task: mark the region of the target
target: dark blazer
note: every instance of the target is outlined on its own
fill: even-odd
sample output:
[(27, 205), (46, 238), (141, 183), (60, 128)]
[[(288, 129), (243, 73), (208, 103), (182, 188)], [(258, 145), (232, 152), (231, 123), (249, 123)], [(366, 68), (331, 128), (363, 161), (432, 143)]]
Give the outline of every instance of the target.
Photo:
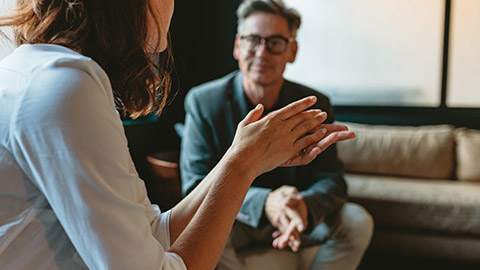
[[(185, 101), (186, 116), (181, 148), (181, 157), (180, 164), (182, 180), (182, 189), (184, 194), (189, 193), (210, 171), (219, 161), (233, 141), (237, 125), (254, 106), (247, 98), (243, 90), (241, 72), (236, 71), (221, 78), (193, 88), (189, 92)], [(257, 228), (268, 224), (264, 214), (264, 206), (267, 195), (273, 190), (283, 185), (289, 185), (297, 187), (301, 192), (307, 205), (309, 216), (309, 231), (323, 216), (327, 217), (339, 209), (346, 200), (346, 186), (343, 176), (341, 163), (338, 158), (335, 144), (327, 149), (308, 165), (296, 167), (281, 167), (260, 176), (255, 180), (248, 192), (237, 218), (241, 222)], [(279, 101), (274, 109), (280, 108), (294, 101), (310, 95), (316, 95), (318, 102), (311, 108), (318, 108), (327, 112), (328, 116), (326, 123), (332, 123), (334, 119), (333, 110), (327, 97), (312, 89), (286, 80), (281, 90)]]

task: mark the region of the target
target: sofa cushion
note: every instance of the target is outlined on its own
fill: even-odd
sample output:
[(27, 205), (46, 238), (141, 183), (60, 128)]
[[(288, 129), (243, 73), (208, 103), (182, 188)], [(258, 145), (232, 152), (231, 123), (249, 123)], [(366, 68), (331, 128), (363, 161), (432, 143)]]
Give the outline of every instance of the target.
[(357, 138), (338, 143), (337, 146), (340, 158), (344, 164), (346, 172), (350, 172), (404, 176), (408, 176), (426, 178), (438, 178), (443, 179), (452, 178), (454, 174), (454, 128), (448, 125), (426, 126), (417, 127), (405, 126), (387, 126), (371, 125), (352, 123), (341, 123), (345, 124), (356, 133)]
[(454, 234), (480, 237), (480, 184), (475, 182), (404, 178), (400, 177), (347, 174), (346, 179), (351, 200), (364, 206), (373, 216), (377, 229), (393, 229), (429, 232), (440, 232), (446, 234)]
[(459, 128), (455, 133), (456, 140), (457, 144), (457, 178), (460, 180), (476, 181), (480, 181), (480, 168), (479, 164), (480, 152), (480, 130), (475, 130), (463, 128)]

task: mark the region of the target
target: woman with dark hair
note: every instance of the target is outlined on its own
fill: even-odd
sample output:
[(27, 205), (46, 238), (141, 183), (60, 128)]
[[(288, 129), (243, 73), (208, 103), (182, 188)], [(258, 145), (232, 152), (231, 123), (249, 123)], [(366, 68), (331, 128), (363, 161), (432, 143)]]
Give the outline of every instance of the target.
[(305, 110), (316, 101), (312, 97), (301, 100), (261, 118), (263, 108), (260, 104), (240, 123), (231, 147), (201, 184), (190, 194), (170, 211), (163, 213), (149, 202), (143, 182), (139, 179), (129, 154), (119, 112), (135, 118), (163, 108), (168, 97), (170, 82), (167, 68), (155, 65), (154, 58), (167, 48), (167, 33), (174, 6), (173, 0), (18, 0), (16, 8), (11, 15), (0, 18), (0, 25), (13, 27), (17, 49), (0, 62), (0, 269), (204, 269), (214, 269), (231, 227), (249, 186), (257, 176), (276, 167), (306, 164), (332, 143), (353, 137), (345, 128), (334, 129), (321, 125), (326, 116), (317, 110)]

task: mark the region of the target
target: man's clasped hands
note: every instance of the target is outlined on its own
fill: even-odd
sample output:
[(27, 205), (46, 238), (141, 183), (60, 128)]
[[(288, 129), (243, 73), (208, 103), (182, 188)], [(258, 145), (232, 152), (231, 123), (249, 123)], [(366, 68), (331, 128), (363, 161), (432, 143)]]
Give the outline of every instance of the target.
[(274, 248), (283, 249), (288, 245), (294, 253), (299, 250), (301, 244), (300, 235), (308, 226), (308, 216), (307, 207), (303, 198), (302, 194), (298, 191), (296, 187), (285, 185), (276, 189), (269, 194), (265, 203), (265, 214), (272, 225), (278, 229), (271, 235), (274, 239), (272, 244)]

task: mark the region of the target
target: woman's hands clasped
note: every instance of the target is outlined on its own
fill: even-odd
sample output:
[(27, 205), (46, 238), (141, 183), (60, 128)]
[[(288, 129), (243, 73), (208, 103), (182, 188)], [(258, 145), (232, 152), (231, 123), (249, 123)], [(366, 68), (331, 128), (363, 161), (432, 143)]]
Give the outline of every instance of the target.
[(296, 166), (308, 164), (319, 154), (332, 144), (341, 141), (354, 138), (355, 134), (344, 125), (330, 124), (322, 124), (327, 118), (326, 113), (316, 109), (306, 110), (316, 102), (316, 97), (311, 96), (292, 103), (263, 117), (263, 106), (259, 105), (253, 110), (239, 123), (235, 137), (229, 151), (233, 158), (237, 157), (243, 159), (244, 165), (254, 170), (256, 176), (269, 171), (279, 166)]

